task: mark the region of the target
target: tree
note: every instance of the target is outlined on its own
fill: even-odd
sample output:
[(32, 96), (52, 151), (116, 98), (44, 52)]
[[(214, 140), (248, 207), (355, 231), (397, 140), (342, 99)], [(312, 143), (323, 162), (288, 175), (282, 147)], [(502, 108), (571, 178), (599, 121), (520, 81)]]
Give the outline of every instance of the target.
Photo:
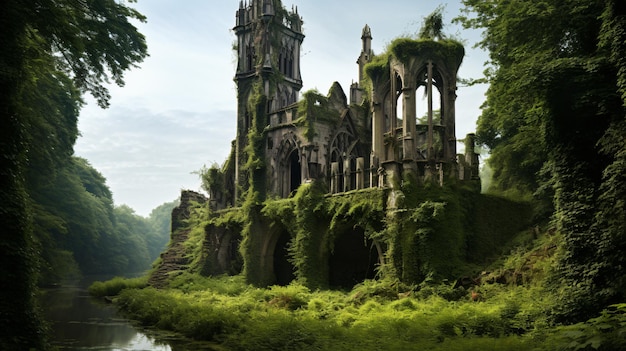
[(158, 258), (160, 254), (166, 247), (169, 241), (171, 232), (171, 222), (173, 209), (178, 206), (180, 202), (179, 200), (164, 203), (152, 210), (148, 218), (148, 221), (151, 227), (151, 234), (148, 239), (148, 246), (150, 253), (150, 257), (152, 261)]
[(419, 39), (439, 40), (445, 38), (445, 35), (443, 33), (443, 7), (440, 5), (430, 14), (424, 18), (424, 22), (418, 34)]
[(460, 18), (466, 26), (485, 29), (481, 46), (490, 51), (491, 65), (488, 76), (491, 83), (478, 125), (477, 136), (492, 152), (490, 164), (494, 170), (494, 183), (502, 190), (514, 188), (523, 193), (539, 192), (550, 197), (554, 204), (553, 219), (564, 238), (560, 248), (559, 264), (555, 273), (556, 289), (562, 289), (561, 300), (552, 312), (558, 321), (573, 322), (585, 319), (609, 304), (626, 298), (625, 226), (626, 174), (625, 81), (626, 65), (624, 3), (612, 0), (590, 0), (494, 1), (464, 0), (467, 10), (476, 16)]
[[(0, 210), (3, 241), (0, 245), (2, 288), (0, 295), (0, 348), (8, 350), (21, 349), (45, 349), (44, 334), (35, 312), (34, 293), (37, 270), (32, 235), (31, 210), (25, 185), (29, 151), (34, 146), (40, 151), (49, 145), (31, 145), (45, 118), (32, 118), (29, 113), (37, 114), (44, 111), (29, 110), (22, 99), (34, 80), (46, 79), (47, 75), (67, 76), (79, 91), (92, 93), (103, 107), (108, 105), (109, 95), (105, 85), (111, 78), (117, 85), (123, 85), (123, 72), (147, 56), (145, 39), (128, 19), (146, 20), (141, 14), (122, 3), (111, 0), (93, 2), (62, 0), (4, 0), (0, 5), (0, 130)], [(49, 92), (39, 90), (35, 98), (45, 102)], [(63, 136), (53, 135), (47, 140), (61, 141)], [(66, 93), (72, 96), (74, 88), (68, 85)], [(71, 83), (62, 77), (58, 82)]]

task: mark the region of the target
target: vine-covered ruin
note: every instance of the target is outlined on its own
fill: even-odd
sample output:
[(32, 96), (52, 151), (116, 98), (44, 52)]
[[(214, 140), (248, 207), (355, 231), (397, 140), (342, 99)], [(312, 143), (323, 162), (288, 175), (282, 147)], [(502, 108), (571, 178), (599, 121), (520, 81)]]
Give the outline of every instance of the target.
[[(421, 39), (403, 38), (393, 41), (385, 53), (373, 55), (371, 28), (366, 25), (362, 32), (362, 50), (358, 58), (358, 81), (350, 85), (348, 96), (336, 81), (325, 96), (313, 90), (301, 94), (300, 47), (304, 39), (302, 20), (296, 7), (286, 11), (280, 0), (251, 0), (239, 5), (234, 29), (238, 61), (235, 79), (237, 86), (237, 131), (230, 156), (223, 167), (208, 170), (204, 177), (210, 197), (192, 196), (196, 201), (183, 201), (192, 194), (184, 194), (180, 207), (173, 215), (173, 238), (188, 225), (201, 226), (204, 234), (202, 251), (190, 268), (208, 275), (243, 274), (248, 282), (258, 285), (286, 284), (295, 279), (311, 287), (349, 288), (365, 279), (388, 277), (408, 283), (419, 283), (427, 277), (445, 279), (460, 277), (469, 267), (483, 265), (499, 251), (499, 247), (525, 226), (530, 217), (528, 205), (481, 194), (478, 161), (472, 133), (464, 138), (465, 154), (457, 154), (458, 139), (455, 134), (455, 104), (457, 89), (457, 73), (464, 55), (463, 45), (451, 39)], [(427, 97), (426, 117), (417, 116), (416, 99), (420, 93)], [(185, 211), (201, 202), (202, 211)], [(202, 220), (184, 222), (191, 216), (202, 216)]]

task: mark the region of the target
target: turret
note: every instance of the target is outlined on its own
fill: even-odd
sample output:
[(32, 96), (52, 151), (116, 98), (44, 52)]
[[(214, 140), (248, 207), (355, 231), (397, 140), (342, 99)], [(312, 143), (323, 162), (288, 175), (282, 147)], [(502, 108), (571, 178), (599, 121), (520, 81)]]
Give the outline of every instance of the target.
[(373, 54), (371, 48), (371, 43), (372, 39), (370, 27), (366, 24), (362, 31), (362, 50), (357, 62), (359, 66), (359, 78), (358, 82), (353, 82), (350, 88), (350, 104), (358, 104), (362, 103), (363, 99), (363, 89), (361, 89), (360, 85), (364, 77), (364, 69), (365, 65), (371, 61)]
[(366, 24), (362, 31), (362, 50), (357, 62), (359, 65), (359, 82), (361, 82), (364, 76), (363, 77), (364, 70), (364, 66), (371, 61), (372, 56), (371, 43), (372, 39), (370, 27)]
[(367, 54), (371, 54), (371, 39), (372, 41), (371, 31), (370, 27), (366, 24), (362, 32), (362, 37), (361, 37), (363, 44), (362, 52)]
[(272, 1), (273, 0), (264, 0), (263, 5), (262, 13), (263, 17), (270, 17), (274, 16), (275, 13), (274, 8)]

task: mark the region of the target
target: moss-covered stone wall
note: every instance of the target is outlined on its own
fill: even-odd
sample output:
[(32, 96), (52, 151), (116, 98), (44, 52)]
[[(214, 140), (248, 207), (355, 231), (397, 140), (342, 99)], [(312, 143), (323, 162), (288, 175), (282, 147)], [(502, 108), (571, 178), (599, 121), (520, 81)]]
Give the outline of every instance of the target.
[[(528, 204), (482, 194), (457, 186), (440, 187), (436, 185), (413, 183), (405, 179), (401, 190), (373, 188), (328, 196), (322, 183), (316, 182), (302, 185), (293, 197), (286, 199), (271, 199), (259, 204), (209, 214), (209, 220), (204, 224), (205, 236), (200, 271), (207, 275), (242, 273), (248, 282), (261, 286), (284, 283), (292, 269), (293, 278), (312, 288), (349, 287), (345, 285), (354, 277), (373, 278), (395, 278), (409, 284), (419, 283), (425, 279), (454, 279), (474, 273), (497, 256), (506, 245), (517, 233), (528, 228), (531, 214)], [(351, 251), (361, 267), (334, 255), (339, 253), (347, 256)], [(238, 251), (231, 246), (238, 245)]]

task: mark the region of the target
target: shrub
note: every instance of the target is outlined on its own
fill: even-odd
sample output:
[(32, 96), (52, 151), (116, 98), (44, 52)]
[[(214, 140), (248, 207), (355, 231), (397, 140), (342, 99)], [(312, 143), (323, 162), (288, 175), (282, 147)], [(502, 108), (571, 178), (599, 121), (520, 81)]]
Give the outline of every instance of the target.
[(147, 285), (148, 276), (144, 277), (134, 278), (129, 278), (115, 277), (110, 280), (103, 282), (97, 281), (93, 283), (88, 287), (88, 291), (90, 295), (97, 297), (111, 296), (115, 296), (119, 294), (122, 290), (127, 289), (138, 289), (145, 288)]

